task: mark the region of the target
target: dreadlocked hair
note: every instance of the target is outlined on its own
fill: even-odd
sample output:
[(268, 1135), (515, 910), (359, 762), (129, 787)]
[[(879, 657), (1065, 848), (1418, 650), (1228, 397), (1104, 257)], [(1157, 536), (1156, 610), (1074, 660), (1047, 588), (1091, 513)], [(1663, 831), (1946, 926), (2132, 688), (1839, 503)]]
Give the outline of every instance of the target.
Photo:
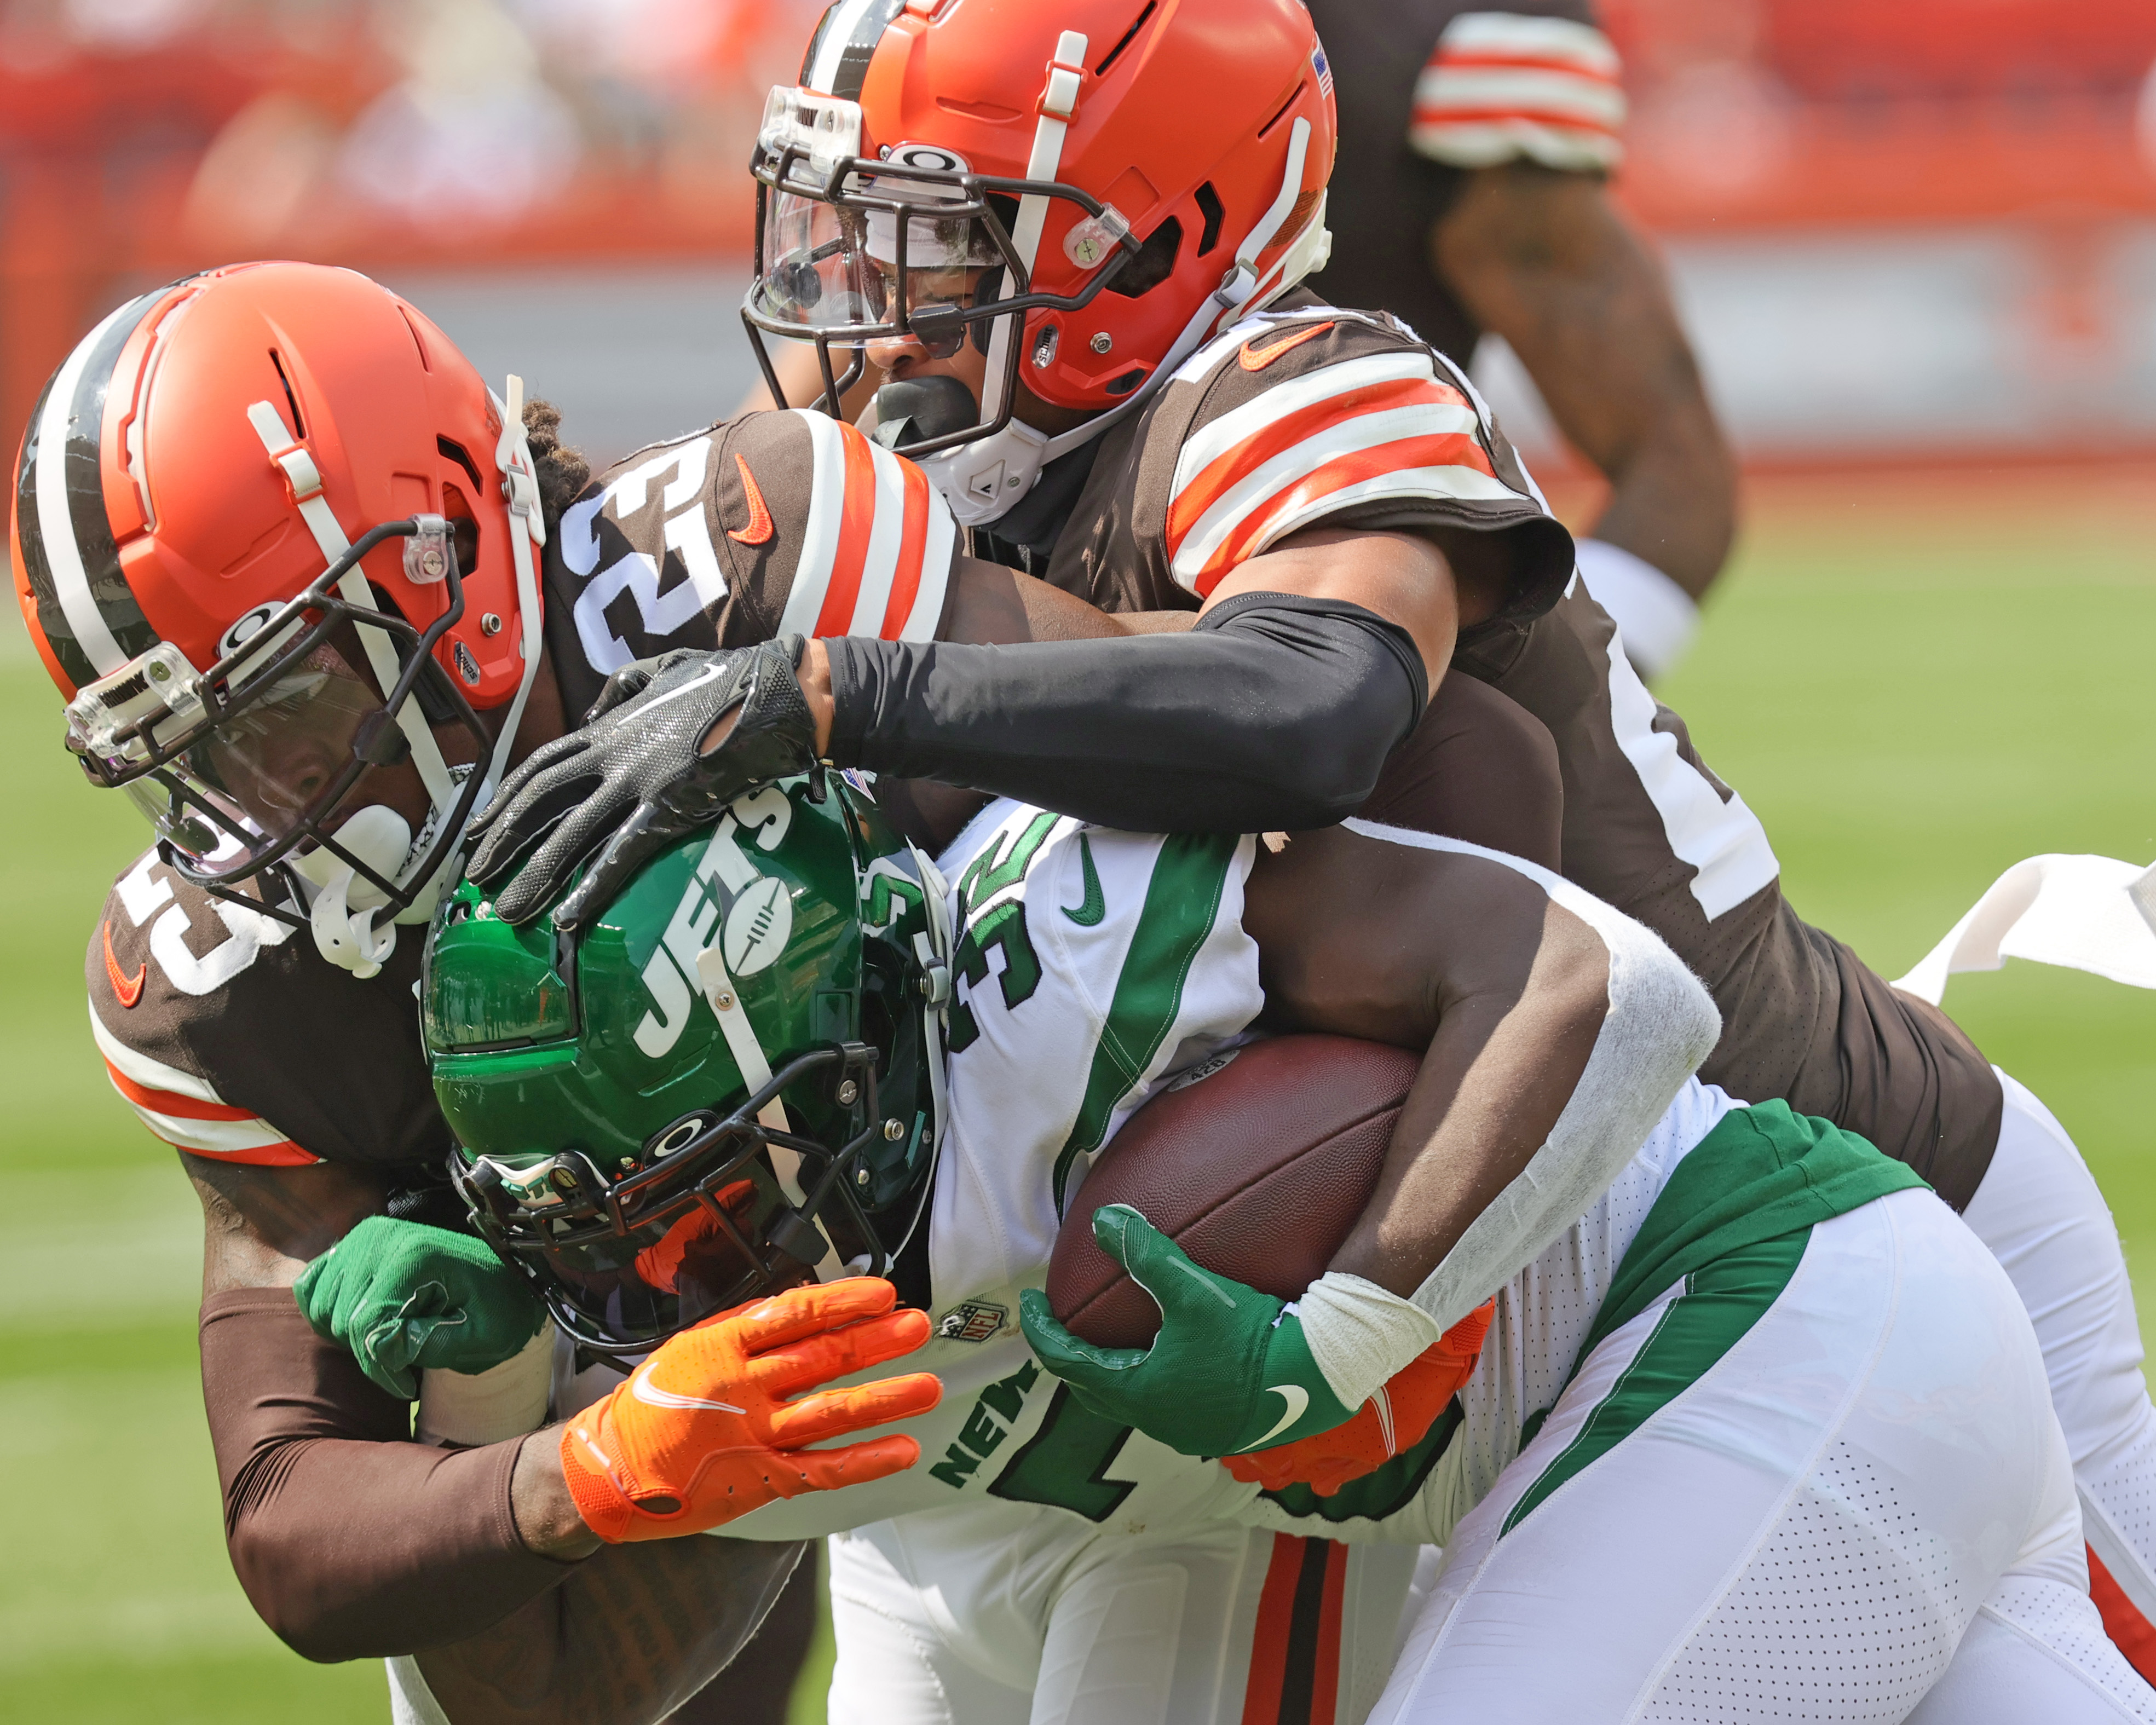
[(590, 464), (578, 450), (562, 442), (559, 429), (562, 416), (560, 410), (547, 401), (533, 398), (524, 403), (522, 418), (541, 495), (542, 511), (551, 532), (562, 514), (587, 487), (593, 475)]

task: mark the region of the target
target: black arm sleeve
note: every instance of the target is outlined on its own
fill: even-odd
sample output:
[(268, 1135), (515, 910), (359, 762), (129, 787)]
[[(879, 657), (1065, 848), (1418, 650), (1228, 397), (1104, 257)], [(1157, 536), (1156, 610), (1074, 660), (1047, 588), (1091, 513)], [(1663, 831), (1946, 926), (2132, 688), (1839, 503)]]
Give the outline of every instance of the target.
[(1256, 831), (1308, 829), (1344, 819), (1368, 798), (1389, 753), (1416, 724), (1428, 696), (1424, 670), (1411, 636), (1397, 625), (1353, 603), (1255, 592), (1223, 603), (1187, 633), (1000, 646), (837, 638), (828, 641), (835, 709), (829, 757), (837, 764), (1004, 794), (1103, 825), (1138, 831)]

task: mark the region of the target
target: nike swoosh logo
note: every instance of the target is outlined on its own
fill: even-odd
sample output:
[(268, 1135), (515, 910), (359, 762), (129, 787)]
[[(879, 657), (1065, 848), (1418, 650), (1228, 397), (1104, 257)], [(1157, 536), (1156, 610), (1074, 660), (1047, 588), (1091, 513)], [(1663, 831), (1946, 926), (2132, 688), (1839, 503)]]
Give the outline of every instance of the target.
[(1105, 900), (1086, 834), (1081, 832), (1079, 835), (1083, 872), (1083, 899), (1079, 907), (1061, 906), (1063, 914), (1075, 924), (1089, 927), (1099, 925), (1105, 915)]
[(1308, 326), (1282, 336), (1261, 347), (1258, 346), (1255, 337), (1245, 342), (1239, 352), (1241, 368), (1252, 372), (1263, 369), (1287, 352), (1328, 331), (1335, 326), (1335, 321), (1329, 320), (1315, 325)]
[(726, 1402), (685, 1396), (659, 1388), (649, 1381), (650, 1366), (647, 1365), (639, 1369), (631, 1380), (631, 1392), (634, 1399), (649, 1405), (669, 1409), (723, 1411), (738, 1415), (746, 1415), (746, 1409)]
[(1280, 1420), (1261, 1438), (1246, 1446), (1242, 1454), (1267, 1447), (1274, 1438), (1293, 1425), (1306, 1411), (1310, 1399), (1308, 1392), (1298, 1384), (1268, 1386), (1268, 1393), (1281, 1394), (1286, 1404), (1286, 1410)]
[(123, 1009), (132, 1009), (140, 1000), (146, 975), (146, 961), (131, 978), (126, 976), (112, 949), (109, 919), (103, 924), (103, 953), (109, 979), (115, 994)]
[(748, 523), (743, 529), (728, 531), (729, 537), (745, 545), (756, 546), (767, 542), (774, 535), (773, 524), (764, 500), (744, 455), (737, 450), (736, 458), (749, 512)]
[(681, 697), (707, 683), (716, 680), (721, 674), (722, 667), (716, 663), (707, 666), (695, 677), (675, 689), (646, 703), (639, 711), (647, 714), (659, 706)]

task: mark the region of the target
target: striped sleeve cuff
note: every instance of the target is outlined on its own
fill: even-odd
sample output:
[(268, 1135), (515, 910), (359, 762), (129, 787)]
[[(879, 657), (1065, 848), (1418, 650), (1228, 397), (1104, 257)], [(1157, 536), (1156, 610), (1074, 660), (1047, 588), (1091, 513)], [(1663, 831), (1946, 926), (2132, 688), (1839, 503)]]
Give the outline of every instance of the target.
[(111, 1083), (153, 1135), (181, 1150), (225, 1161), (261, 1166), (303, 1166), (321, 1160), (290, 1140), (267, 1121), (223, 1101), (207, 1082), (129, 1047), (107, 1030), (93, 1008), (90, 1012), (91, 1028)]
[(947, 583), (957, 550), (956, 525), (948, 506), (918, 465), (874, 444), (850, 424), (811, 410), (794, 410), (810, 430), (814, 465), (812, 501), (803, 549), (777, 634), (824, 637), (853, 635), (917, 642), (932, 639), (942, 613)]
[(1600, 30), (1574, 20), (1489, 12), (1462, 13), (1447, 27), (1418, 80), (1409, 141), (1418, 152), (1450, 166), (1476, 169), (1522, 157), (1565, 172), (1601, 172), (1614, 168), (1622, 159), (1621, 129), (1626, 110), (1616, 51)]
[(1457, 501), (1517, 501), (1517, 495), (1499, 479), (1481, 439), (1478, 412), (1464, 393), (1436, 377), (1427, 353), (1419, 349), (1366, 355), (1288, 379), (1196, 430), (1179, 452), (1167, 518), (1166, 542), (1174, 580), (1203, 599), (1229, 570), (1295, 531), (1342, 510), (1373, 501), (1412, 498)]

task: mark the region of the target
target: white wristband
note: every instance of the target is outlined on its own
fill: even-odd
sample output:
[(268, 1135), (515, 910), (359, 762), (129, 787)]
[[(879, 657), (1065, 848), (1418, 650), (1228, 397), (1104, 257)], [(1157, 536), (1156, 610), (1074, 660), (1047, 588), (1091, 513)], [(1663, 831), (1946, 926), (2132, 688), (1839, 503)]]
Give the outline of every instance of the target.
[(1436, 1343), (1443, 1334), (1430, 1315), (1419, 1306), (1364, 1278), (1328, 1271), (1294, 1303), (1315, 1363), (1342, 1406), (1356, 1410), (1396, 1373)]
[(1696, 602), (1670, 577), (1638, 556), (1606, 542), (1587, 537), (1576, 542), (1577, 568), (1591, 596), (1616, 623), (1625, 653), (1644, 679), (1667, 673), (1683, 658), (1697, 631), (1699, 615)]
[(469, 1374), (444, 1370), (422, 1371), (415, 1436), (424, 1443), (473, 1447), (499, 1441), (536, 1430), (545, 1422), (552, 1375), (555, 1327), (548, 1321), (518, 1354), (483, 1372)]

